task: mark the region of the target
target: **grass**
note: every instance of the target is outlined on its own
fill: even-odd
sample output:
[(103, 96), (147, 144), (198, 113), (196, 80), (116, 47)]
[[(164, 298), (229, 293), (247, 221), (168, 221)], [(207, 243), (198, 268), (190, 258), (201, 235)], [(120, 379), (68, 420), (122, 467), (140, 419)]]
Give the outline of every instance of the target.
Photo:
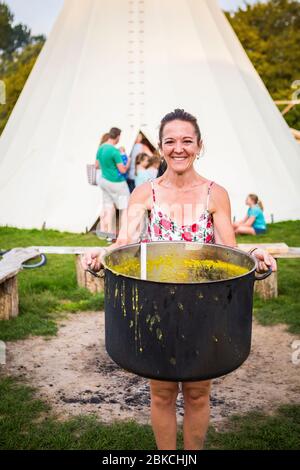
[[(133, 422), (122, 423), (118, 422), (107, 426), (94, 417), (80, 416), (61, 422), (51, 415), (49, 407), (40, 400), (34, 399), (34, 391), (10, 378), (5, 378), (0, 381), (0, 449), (5, 450), (95, 450), (155, 450), (156, 447), (151, 427), (139, 425)], [(286, 405), (279, 408), (274, 416), (268, 416), (261, 413), (250, 413), (245, 416), (235, 416), (230, 419), (225, 432), (218, 432), (211, 426), (206, 443), (206, 449), (256, 449), (273, 450), (300, 449), (300, 405)], [(179, 432), (179, 445), (182, 449), (182, 433)]]
[(228, 427), (226, 432), (218, 432), (211, 427), (208, 434), (207, 448), (211, 449), (242, 450), (300, 450), (300, 404), (296, 405), (284, 405), (279, 407), (274, 415), (270, 416), (260, 412), (251, 412), (243, 416), (232, 416), (229, 420)]
[[(279, 298), (264, 301), (255, 296), (254, 305), (254, 314), (258, 321), (265, 326), (283, 323), (288, 325), (288, 331), (295, 334), (300, 334), (300, 259), (279, 259), (278, 264)], [(238, 242), (243, 243), (251, 243), (284, 242), (290, 246), (296, 246), (300, 247), (300, 220), (276, 223), (270, 225), (267, 234), (254, 237), (250, 236), (242, 236), (238, 237)]]
[(291, 221), (279, 222), (273, 224), (269, 224), (267, 233), (262, 235), (250, 236), (245, 235), (237, 237), (240, 243), (265, 243), (269, 242), (274, 243), (285, 243), (292, 247), (295, 246), (300, 246), (300, 219), (295, 221)]
[[(20, 313), (17, 318), (0, 322), (0, 339), (4, 341), (22, 339), (32, 335), (55, 335), (57, 331), (57, 320), (63, 317), (68, 312), (75, 313), (79, 311), (96, 310), (103, 308), (104, 299), (103, 294), (92, 294), (88, 291), (77, 286), (75, 266), (75, 259), (73, 255), (47, 255), (47, 265), (39, 269), (22, 271), (18, 274), (20, 307)], [(80, 235), (47, 230), (43, 231), (33, 230), (21, 230), (12, 228), (0, 227), (0, 250), (6, 250), (16, 247), (47, 245), (54, 246), (99, 246), (104, 243), (92, 234)]]
[[(75, 313), (79, 311), (102, 309), (104, 300), (103, 294), (92, 294), (84, 289), (77, 288), (74, 255), (49, 255), (47, 265), (39, 269), (31, 271), (23, 271), (18, 275), (20, 300), (20, 315), (15, 319), (0, 322), (0, 337), (3, 341), (22, 339), (32, 335), (55, 335), (57, 331), (57, 320), (67, 312)], [(279, 260), (279, 297), (266, 302), (256, 297), (254, 304), (254, 313), (259, 322), (264, 325), (272, 325), (280, 323), (286, 323), (291, 333), (298, 334), (300, 330), (300, 259), (292, 260)], [(0, 227), (0, 249), (9, 249), (14, 247), (39, 245), (84, 246), (98, 246), (104, 243), (92, 234), (81, 234), (63, 233), (51, 230), (23, 230), (7, 227)], [(269, 226), (268, 234), (255, 237), (247, 236), (239, 237), (238, 242), (285, 242), (291, 246), (300, 246), (300, 221), (279, 222)]]
[[(63, 421), (57, 419), (45, 403), (35, 398), (34, 390), (10, 378), (0, 378), (0, 449), (43, 449), (154, 450), (156, 446), (151, 428), (131, 422), (105, 425), (94, 417), (81, 416)], [(38, 270), (24, 271), (19, 274), (20, 314), (16, 319), (0, 322), (0, 339), (5, 341), (25, 338), (30, 335), (55, 335), (57, 330), (57, 320), (69, 312), (99, 309), (103, 307), (103, 296), (95, 295), (77, 287), (75, 271), (74, 256), (50, 255), (46, 266)], [(243, 416), (234, 416), (228, 420), (225, 431), (220, 432), (210, 427), (206, 445), (206, 449), (263, 449), (267, 450), (280, 449), (300, 449), (300, 405), (283, 405), (271, 416), (256, 411)], [(255, 298), (255, 315), (260, 322), (265, 325), (285, 323), (291, 332), (300, 333), (300, 302), (299, 295), (300, 289), (299, 260), (280, 260), (279, 265), (279, 298), (265, 302)], [(8, 249), (19, 246), (46, 245), (85, 246), (97, 246), (102, 244), (94, 235), (80, 235), (50, 231), (25, 230), (4, 227), (0, 229), (0, 249)], [(268, 234), (257, 237), (239, 237), (239, 242), (285, 242), (291, 246), (300, 246), (300, 221), (273, 224), (269, 228)], [(179, 444), (182, 449), (182, 433), (179, 433)]]
[(87, 449), (104, 450), (155, 449), (155, 444), (151, 430), (149, 426), (140, 426), (132, 422), (107, 425), (101, 423), (92, 417), (82, 416), (70, 419), (63, 422), (56, 419), (50, 413), (49, 407), (41, 401), (34, 398), (32, 389), (27, 386), (22, 385), (9, 378), (0, 380), (0, 449), (13, 450), (39, 450), (43, 449), (52, 450), (68, 450)]

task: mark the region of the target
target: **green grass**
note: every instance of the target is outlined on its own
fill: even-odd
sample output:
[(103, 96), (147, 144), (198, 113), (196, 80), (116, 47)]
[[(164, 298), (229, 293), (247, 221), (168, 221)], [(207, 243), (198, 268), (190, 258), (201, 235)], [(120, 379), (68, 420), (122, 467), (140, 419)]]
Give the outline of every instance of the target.
[[(0, 338), (5, 341), (25, 338), (31, 335), (55, 335), (57, 331), (57, 320), (63, 317), (66, 312), (75, 313), (79, 311), (96, 310), (103, 308), (104, 299), (103, 294), (92, 294), (88, 291), (77, 286), (75, 266), (75, 257), (71, 255), (47, 255), (47, 263), (44, 267), (33, 270), (23, 270), (18, 274), (20, 307), (20, 313), (17, 318), (0, 322)], [(33, 230), (21, 230), (13, 228), (0, 227), (0, 249), (4, 250), (19, 247), (46, 245), (53, 246), (99, 246), (104, 243), (92, 234), (80, 235), (47, 230), (43, 231)]]
[[(103, 307), (103, 294), (94, 295), (84, 289), (78, 288), (76, 280), (74, 256), (64, 255), (49, 255), (47, 266), (31, 271), (23, 271), (18, 275), (20, 300), (20, 315), (15, 319), (0, 322), (0, 338), (5, 341), (25, 338), (31, 335), (55, 335), (57, 331), (57, 320), (67, 312), (74, 312), (89, 310), (98, 310)], [(279, 298), (265, 302), (255, 297), (254, 313), (259, 322), (265, 325), (284, 323), (288, 325), (289, 331), (296, 334), (300, 332), (300, 259), (295, 260), (279, 260)], [(104, 243), (92, 234), (82, 234), (62, 233), (50, 230), (41, 231), (37, 230), (22, 230), (14, 228), (0, 227), (0, 249), (9, 249), (14, 247), (38, 245), (69, 246), (98, 246)], [(291, 246), (300, 246), (300, 221), (290, 221), (270, 225), (267, 234), (255, 237), (247, 236), (239, 237), (238, 241), (246, 243), (261, 242), (284, 242)]]
[[(260, 323), (266, 326), (281, 323), (288, 325), (288, 331), (295, 334), (300, 334), (300, 259), (280, 259), (278, 262), (278, 272), (279, 294), (279, 298), (264, 301), (255, 296), (254, 305), (254, 315)], [(277, 223), (269, 225), (268, 231), (265, 235), (255, 236), (238, 236), (238, 242), (243, 243), (264, 243), (271, 242), (275, 243), (284, 242), (290, 246), (296, 246), (300, 247), (300, 220), (296, 221), (290, 221)]]
[(212, 428), (209, 429), (207, 444), (207, 448), (212, 449), (241, 450), (300, 450), (300, 404), (295, 405), (284, 405), (278, 408), (274, 416), (268, 416), (259, 412), (251, 412), (243, 416), (234, 416), (229, 419), (228, 426), (226, 432), (217, 432)]
[(266, 234), (253, 236), (244, 235), (237, 238), (240, 243), (251, 243), (255, 242), (260, 243), (270, 242), (277, 243), (285, 243), (291, 246), (300, 246), (300, 219), (295, 221), (290, 221), (280, 222), (268, 225), (268, 230)]
[(300, 259), (290, 260), (278, 260), (278, 265), (279, 269), (278, 273), (279, 279), (279, 298), (264, 301), (256, 296), (254, 302), (254, 315), (262, 325), (274, 325), (280, 323), (287, 324), (289, 333), (300, 334)]
[[(105, 425), (93, 417), (82, 416), (62, 421), (56, 419), (47, 405), (34, 397), (34, 390), (9, 378), (1, 378), (0, 383), (0, 449), (44, 449), (151, 450), (156, 448), (152, 431), (149, 426), (140, 426), (133, 422)], [(48, 265), (38, 270), (21, 272), (18, 276), (20, 299), (20, 316), (13, 320), (0, 322), (0, 339), (7, 340), (25, 338), (30, 335), (54, 335), (57, 330), (56, 321), (68, 312), (99, 309), (103, 307), (103, 296), (95, 295), (77, 287), (75, 272), (74, 257), (66, 255), (62, 256), (53, 255), (48, 257)], [(234, 416), (228, 420), (225, 431), (217, 432), (212, 426), (209, 431), (206, 445), (206, 449), (300, 449), (300, 405), (282, 405), (272, 417), (255, 411), (244, 416)], [(259, 321), (265, 325), (285, 323), (292, 332), (300, 333), (300, 304), (299, 295), (300, 289), (299, 260), (280, 260), (279, 265), (279, 298), (265, 302), (255, 298), (255, 314)], [(0, 229), (0, 249), (7, 249), (19, 246), (45, 245), (82, 246), (98, 246), (102, 243), (93, 235), (78, 235), (53, 231), (21, 230), (5, 227)], [(269, 228), (268, 234), (257, 237), (239, 237), (239, 242), (285, 242), (291, 246), (300, 246), (300, 221), (273, 224)], [(179, 443), (182, 448), (182, 433), (179, 433)]]
[(116, 423), (109, 426), (101, 423), (92, 417), (82, 416), (70, 419), (64, 422), (56, 420), (50, 413), (49, 407), (41, 401), (33, 398), (33, 392), (31, 388), (17, 383), (10, 378), (0, 379), (0, 449), (12, 450), (35, 450), (46, 449), (55, 450), (95, 449), (99, 450), (106, 449), (117, 450), (140, 449), (155, 449), (155, 444), (151, 430), (149, 426), (139, 426), (133, 422), (123, 423)]
[[(47, 405), (40, 400), (35, 399), (33, 390), (9, 378), (0, 379), (0, 449), (13, 450), (60, 450), (64, 449), (73, 450), (154, 450), (156, 446), (151, 428), (131, 422), (123, 423), (119, 422), (109, 425), (103, 424), (94, 417), (83, 416), (72, 418), (62, 422), (56, 419)], [(206, 449), (300, 449), (300, 405), (287, 405), (279, 408), (274, 416), (267, 416), (261, 413), (250, 413), (244, 416), (235, 416), (229, 420), (225, 432), (218, 432), (211, 426), (206, 443)], [(182, 432), (179, 432), (179, 445), (182, 449)]]

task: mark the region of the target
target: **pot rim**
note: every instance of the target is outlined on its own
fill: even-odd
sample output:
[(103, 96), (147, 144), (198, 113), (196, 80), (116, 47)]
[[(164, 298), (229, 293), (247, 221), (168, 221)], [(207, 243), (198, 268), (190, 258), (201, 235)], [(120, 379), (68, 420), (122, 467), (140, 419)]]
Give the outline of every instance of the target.
[(244, 251), (238, 248), (232, 247), (226, 245), (216, 244), (210, 244), (197, 242), (175, 241), (157, 241), (147, 242), (149, 245), (169, 243), (167, 244), (181, 244), (194, 246), (198, 245), (203, 246), (215, 247), (223, 249), (226, 249), (245, 256), (253, 262), (255, 263), (252, 269), (241, 275), (220, 280), (209, 280), (205, 282), (198, 282), (194, 281), (188, 282), (173, 282), (167, 281), (145, 280), (138, 277), (132, 276), (127, 275), (119, 273), (110, 267), (106, 263), (106, 259), (112, 254), (117, 251), (121, 251), (130, 247), (138, 247), (142, 243), (134, 243), (115, 248), (105, 255), (103, 259), (103, 263), (104, 269), (109, 271), (113, 274), (122, 277), (126, 279), (133, 279), (137, 281), (158, 284), (170, 285), (174, 286), (183, 285), (201, 285), (226, 283), (239, 279), (247, 277), (255, 272), (257, 267), (257, 262), (255, 257)]

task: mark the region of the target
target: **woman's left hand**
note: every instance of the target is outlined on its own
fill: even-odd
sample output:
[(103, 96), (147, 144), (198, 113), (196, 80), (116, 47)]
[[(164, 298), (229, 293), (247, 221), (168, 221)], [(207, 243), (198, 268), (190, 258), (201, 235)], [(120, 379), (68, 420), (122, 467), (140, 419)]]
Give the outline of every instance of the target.
[(257, 267), (258, 272), (262, 273), (267, 271), (270, 267), (271, 268), (273, 272), (278, 270), (277, 269), (277, 265), (276, 261), (267, 251), (260, 248), (258, 248), (251, 254), (257, 259), (258, 269)]

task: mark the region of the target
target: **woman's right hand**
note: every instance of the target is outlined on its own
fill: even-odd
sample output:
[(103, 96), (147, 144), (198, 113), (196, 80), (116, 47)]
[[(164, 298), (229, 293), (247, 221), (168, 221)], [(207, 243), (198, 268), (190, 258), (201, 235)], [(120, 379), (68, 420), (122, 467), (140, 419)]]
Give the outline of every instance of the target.
[(96, 272), (100, 271), (100, 270), (103, 265), (102, 260), (104, 256), (106, 253), (106, 249), (102, 248), (97, 248), (95, 249), (86, 251), (82, 256), (81, 259), (81, 264), (84, 270), (88, 270), (89, 269)]

